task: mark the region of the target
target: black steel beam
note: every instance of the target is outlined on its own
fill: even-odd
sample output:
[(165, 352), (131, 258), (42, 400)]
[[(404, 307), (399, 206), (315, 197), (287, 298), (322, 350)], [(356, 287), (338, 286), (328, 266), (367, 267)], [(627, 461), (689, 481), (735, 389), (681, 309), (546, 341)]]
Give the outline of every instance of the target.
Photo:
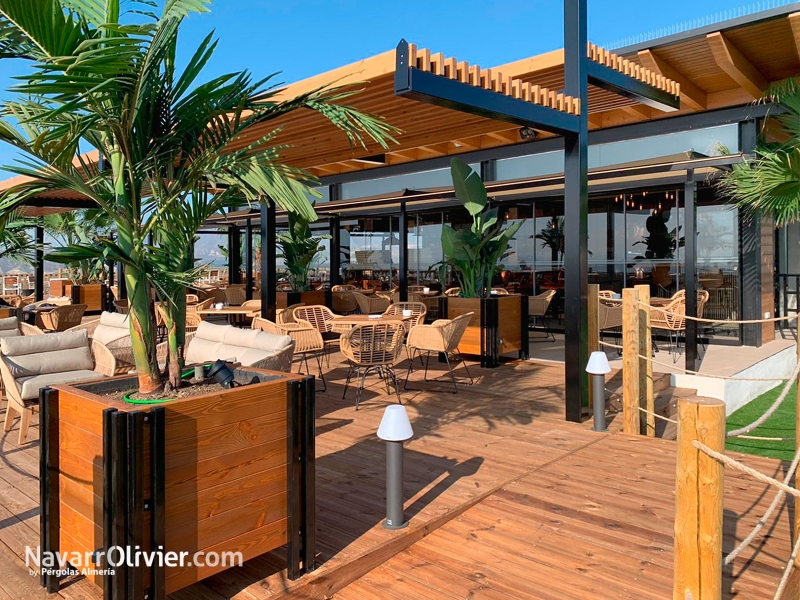
[(687, 179), (684, 186), (684, 225), (685, 247), (685, 291), (686, 297), (685, 312), (687, 317), (685, 327), (686, 340), (685, 345), (685, 369), (690, 370), (697, 370), (697, 344), (698, 322), (692, 319), (697, 317), (697, 300), (698, 290), (697, 267), (697, 220), (696, 197), (696, 183), (694, 179), (694, 173), (691, 168), (687, 173)]
[(342, 284), (341, 277), (341, 232), (340, 219), (338, 215), (332, 215), (329, 219), (329, 233), (331, 237), (329, 248), (330, 248), (330, 283), (331, 287)]
[(233, 226), (228, 228), (229, 283), (234, 284), (241, 284), (241, 269), (242, 265), (241, 258), (241, 231), (239, 227)]
[[(740, 313), (743, 320), (759, 320), (765, 308), (761, 306), (761, 291), (762, 285), (761, 268), (762, 252), (761, 239), (762, 222), (760, 217), (745, 218), (739, 212), (739, 270), (741, 281), (739, 292)], [(740, 150), (748, 155), (755, 152), (758, 135), (758, 124), (754, 119), (740, 123), (739, 128)], [(740, 324), (740, 342), (746, 346), (760, 346), (762, 342), (762, 327), (760, 323)]]
[[(48, 387), (40, 390), (40, 540), (41, 558), (50, 553), (51, 559), (60, 549), (60, 532), (59, 461), (59, 433), (58, 392)], [(45, 575), (42, 571), (41, 584), (50, 594), (58, 591), (60, 578), (51, 573)], [(53, 565), (58, 568), (58, 562), (54, 560)]]
[(609, 91), (621, 96), (629, 98), (662, 111), (671, 112), (680, 108), (680, 98), (618, 71), (617, 70), (588, 59), (586, 59), (588, 83), (592, 85)]
[[(128, 414), (127, 426), (127, 446), (128, 450), (127, 471), (127, 489), (125, 509), (126, 515), (125, 545), (133, 552), (144, 547), (144, 499), (143, 495), (144, 485), (143, 455), (144, 437), (144, 411), (135, 411)], [(127, 565), (129, 572), (127, 579), (127, 599), (144, 598), (144, 564), (138, 565)]]
[(117, 275), (118, 299), (127, 299), (127, 287), (124, 272), (124, 265), (121, 263), (116, 263)]
[[(165, 454), (165, 407), (152, 407), (146, 419), (150, 426), (150, 495), (149, 502), (151, 551), (157, 551), (166, 547), (166, 535), (165, 504), (166, 498), (165, 483), (166, 479), (165, 472), (166, 459)], [(166, 596), (166, 573), (165, 566), (159, 561), (154, 561), (150, 571), (150, 592), (148, 600), (164, 600)]]
[(44, 277), (45, 273), (44, 266), (44, 227), (40, 224), (35, 227), (36, 250), (35, 251), (35, 300), (40, 301), (44, 299)]
[[(588, 134), (590, 146), (700, 129), (735, 123), (762, 117), (769, 111), (773, 114), (777, 114), (782, 110), (778, 105), (765, 104), (751, 104), (711, 111), (681, 114), (656, 120), (631, 123), (592, 131)], [(449, 167), (451, 156), (443, 156), (419, 161), (403, 163), (322, 177), (320, 181), (331, 186), (407, 174)], [(474, 163), (494, 159), (498, 160), (558, 151), (563, 149), (563, 138), (555, 137), (519, 143), (488, 149), (471, 151), (459, 154), (459, 158), (469, 163)]]
[(578, 116), (512, 97), (418, 69), (409, 64), (408, 42), (401, 40), (396, 49), (395, 94), (417, 100), (492, 119), (560, 134), (577, 131)]
[(275, 205), (272, 200), (261, 201), (260, 226), (261, 252), (261, 280), (260, 285), (261, 317), (275, 321), (277, 299), (276, 294), (277, 281), (276, 264), (276, 232)]
[(254, 269), (253, 235), (252, 219), (248, 218), (246, 222), (245, 233), (245, 288), (246, 286), (245, 293), (246, 300), (251, 300), (253, 296), (254, 278), (253, 273)]
[[(581, 422), (583, 405), (588, 406), (588, 376), (585, 370), (588, 359), (588, 317), (587, 306), (588, 260), (587, 244), (588, 236), (588, 122), (587, 113), (583, 109), (579, 118), (579, 126), (576, 132), (565, 135), (564, 176), (564, 221), (565, 249), (564, 256), (565, 284), (564, 288), (566, 417), (568, 421)], [(588, 106), (587, 66), (589, 61), (586, 55), (587, 41), (587, 0), (564, 0), (565, 70), (565, 93), (578, 98), (582, 107)]]
[[(114, 450), (115, 426), (111, 416), (118, 411), (112, 408), (103, 410), (102, 419), (102, 427), (103, 433), (102, 440), (103, 464), (102, 468), (103, 476), (103, 563), (97, 566), (104, 569), (111, 569), (108, 560), (108, 551), (116, 542), (114, 533), (116, 515), (114, 501), (115, 488), (114, 483), (114, 472), (116, 463), (112, 459)], [(103, 577), (104, 600), (113, 598), (114, 592), (115, 576), (106, 573)]]
[(399, 263), (398, 267), (399, 273), (399, 298), (402, 303), (408, 301), (408, 215), (405, 202), (400, 202), (399, 225)]
[(301, 446), (303, 439), (301, 423), (303, 392), (303, 384), (299, 381), (295, 380), (287, 382), (287, 388), (289, 412), (289, 424), (287, 442), (288, 461), (287, 466), (288, 495), (287, 534), (287, 575), (290, 580), (295, 580), (302, 575), (301, 567), (302, 543), (301, 533), (302, 523), (302, 479)]
[(316, 540), (316, 494), (315, 461), (316, 451), (315, 408), (316, 404), (315, 395), (315, 377), (307, 377), (303, 379), (302, 414), (302, 432), (303, 436), (302, 453), (302, 494), (301, 498), (302, 506), (302, 523), (303, 545), (302, 557), (304, 573), (315, 570)]

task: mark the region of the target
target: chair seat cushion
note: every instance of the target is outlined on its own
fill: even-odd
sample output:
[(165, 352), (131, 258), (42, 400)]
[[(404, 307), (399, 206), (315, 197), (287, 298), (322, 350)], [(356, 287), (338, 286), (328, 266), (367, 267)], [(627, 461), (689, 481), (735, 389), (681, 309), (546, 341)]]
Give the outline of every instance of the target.
[(61, 384), (95, 380), (104, 378), (104, 374), (91, 370), (77, 370), (68, 372), (51, 373), (17, 378), (15, 382), (20, 392), (21, 397), (23, 401), (39, 400), (39, 390), (44, 387)]
[(186, 363), (195, 364), (213, 361), (218, 359), (235, 361), (240, 363), (244, 366), (249, 366), (266, 358), (278, 354), (293, 343), (291, 337), (271, 334), (259, 330), (247, 329), (241, 329), (227, 325), (217, 325), (206, 322), (201, 322), (186, 351)]
[(100, 321), (94, 331), (93, 338), (103, 344), (108, 345), (112, 342), (130, 336), (130, 322), (127, 314), (103, 312), (100, 317)]
[(3, 337), (7, 335), (14, 335), (14, 331), (18, 336), (19, 330), (18, 321), (16, 317), (12, 316), (13, 317), (1, 318), (0, 321), (0, 337)]

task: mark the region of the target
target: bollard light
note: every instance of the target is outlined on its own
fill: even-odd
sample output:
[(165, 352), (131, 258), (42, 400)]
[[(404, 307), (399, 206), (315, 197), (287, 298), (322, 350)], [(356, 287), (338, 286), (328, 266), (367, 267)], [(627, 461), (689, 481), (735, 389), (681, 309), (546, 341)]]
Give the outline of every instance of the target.
[(590, 356), (588, 363), (586, 367), (586, 372), (592, 375), (593, 385), (593, 431), (606, 431), (605, 412), (605, 375), (611, 371), (606, 354), (602, 351), (594, 351)]
[(384, 529), (400, 529), (408, 526), (408, 521), (405, 520), (403, 506), (404, 502), (403, 485), (403, 442), (413, 437), (413, 430), (404, 405), (389, 405), (385, 411), (378, 429), (377, 436), (386, 442), (387, 461), (386, 466), (387, 517), (383, 524)]

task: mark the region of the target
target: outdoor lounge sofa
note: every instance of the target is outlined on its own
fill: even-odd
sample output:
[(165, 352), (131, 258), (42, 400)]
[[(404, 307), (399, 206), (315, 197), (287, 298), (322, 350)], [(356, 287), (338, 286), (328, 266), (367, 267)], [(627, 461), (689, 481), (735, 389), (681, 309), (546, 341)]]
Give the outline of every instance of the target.
[(130, 323), (128, 314), (107, 312), (103, 311), (98, 319), (86, 322), (71, 328), (67, 331), (86, 330), (92, 344), (100, 343), (106, 347), (114, 357), (116, 361), (115, 369), (118, 374), (128, 373), (135, 368), (132, 348), (132, 339), (130, 333)]
[[(213, 362), (218, 359), (236, 362), (242, 365), (276, 371), (291, 372), (295, 343), (293, 339), (286, 335), (275, 335), (254, 329), (243, 329), (227, 325), (218, 325), (204, 321), (200, 323), (195, 333), (186, 335), (185, 364), (197, 364)], [(162, 344), (163, 348), (164, 360), (166, 356), (166, 344)], [(163, 353), (159, 352), (159, 360)]]
[(40, 389), (48, 386), (94, 380), (113, 374), (114, 359), (103, 345), (90, 346), (87, 331), (73, 331), (44, 335), (3, 337), (0, 341), (0, 369), (8, 400), (4, 430), (9, 431), (17, 414), (21, 416), (19, 444), (26, 440), (31, 413), (38, 406)]

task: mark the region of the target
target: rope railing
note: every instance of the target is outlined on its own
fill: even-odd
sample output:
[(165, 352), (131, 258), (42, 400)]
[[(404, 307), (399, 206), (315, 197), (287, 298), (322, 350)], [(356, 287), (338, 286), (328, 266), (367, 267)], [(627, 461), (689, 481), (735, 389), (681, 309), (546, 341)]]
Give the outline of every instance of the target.
[(717, 324), (725, 324), (738, 325), (753, 324), (772, 323), (798, 319), (800, 314), (780, 316), (762, 319), (742, 320), (711, 319), (700, 317), (692, 317), (687, 315), (683, 312), (680, 313), (668, 310), (663, 307), (654, 306), (648, 303), (638, 301), (638, 305), (649, 310), (656, 311), (666, 315), (680, 319), (684, 319), (702, 323)]
[[(693, 440), (692, 445), (696, 448), (721, 464), (744, 473), (759, 481), (774, 487), (777, 487), (779, 491), (766, 513), (759, 521), (751, 532), (723, 561), (723, 565), (728, 565), (753, 541), (782, 500), (784, 495), (788, 494), (796, 498), (800, 498), (800, 490), (787, 484), (795, 474), (800, 458), (800, 447), (796, 453), (790, 469), (782, 482), (764, 474), (734, 459), (712, 449), (698, 440)], [(798, 536), (783, 572), (781, 579), (772, 600), (780, 600), (784, 592), (800, 549), (800, 536)]]
[(788, 396), (790, 390), (800, 371), (800, 362), (799, 360), (790, 377), (786, 382), (783, 389), (776, 400), (773, 403), (760, 417), (745, 427), (730, 431), (726, 434), (728, 438), (736, 437), (741, 435), (750, 433), (765, 423), (777, 410)]
[[(695, 375), (714, 379), (718, 379), (734, 381), (767, 382), (785, 382), (788, 377), (771, 377), (767, 378), (751, 377), (726, 376), (709, 373), (704, 373), (688, 369), (672, 364), (665, 363), (646, 355), (638, 354), (638, 358), (648, 361), (655, 364), (679, 371), (684, 374), (691, 375)], [(617, 349), (624, 349), (623, 346), (601, 341), (598, 343), (602, 346)]]
[(659, 419), (670, 423), (677, 424), (678, 421), (657, 413), (648, 410), (643, 407), (638, 407), (639, 411), (652, 416), (657, 419)]

